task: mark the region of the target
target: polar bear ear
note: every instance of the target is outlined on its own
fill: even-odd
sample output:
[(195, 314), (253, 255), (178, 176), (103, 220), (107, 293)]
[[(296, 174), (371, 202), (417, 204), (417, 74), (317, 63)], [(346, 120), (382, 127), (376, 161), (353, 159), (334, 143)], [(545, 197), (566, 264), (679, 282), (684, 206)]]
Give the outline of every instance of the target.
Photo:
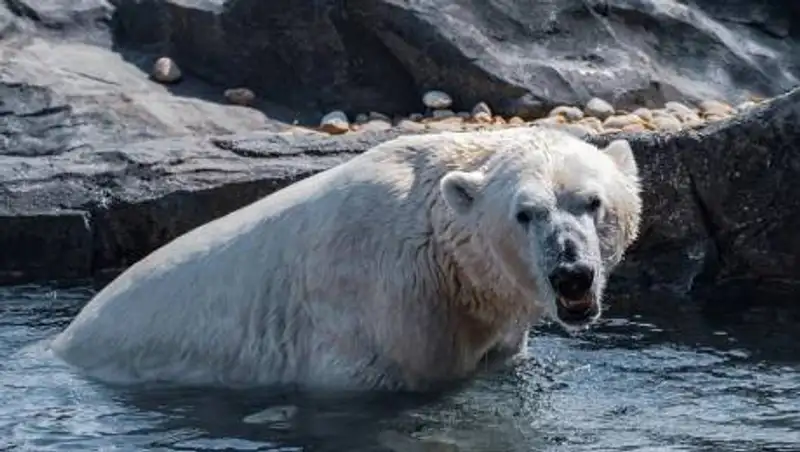
[(617, 139), (611, 142), (603, 150), (614, 162), (621, 171), (628, 176), (637, 177), (638, 175), (638, 168), (630, 145), (628, 141), (624, 139)]
[(440, 189), (445, 201), (456, 213), (463, 214), (467, 213), (473, 205), (480, 192), (483, 185), (485, 176), (480, 172), (451, 171), (442, 178), (440, 184)]

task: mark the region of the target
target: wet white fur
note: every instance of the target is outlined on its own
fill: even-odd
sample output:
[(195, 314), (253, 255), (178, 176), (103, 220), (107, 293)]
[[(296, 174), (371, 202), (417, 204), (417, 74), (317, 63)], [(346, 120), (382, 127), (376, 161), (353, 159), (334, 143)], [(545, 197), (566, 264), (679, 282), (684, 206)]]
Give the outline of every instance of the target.
[(498, 263), (492, 236), (509, 227), (508, 215), (484, 211), (480, 233), (442, 197), (442, 179), (450, 170), (479, 175), (482, 182), (496, 181), (487, 197), (506, 209), (516, 196), (516, 182), (533, 178), (549, 186), (581, 187), (587, 183), (602, 187), (618, 219), (605, 237), (619, 259), (637, 233), (640, 205), (635, 167), (628, 143), (617, 143), (604, 152), (564, 133), (541, 128), (518, 128), (499, 131), (408, 136), (389, 141), (337, 167), (301, 181), (184, 234), (138, 262), (99, 292), (50, 346), (58, 356), (96, 378), (115, 382), (148, 381), (237, 385), (293, 383), (311, 387), (424, 389), (429, 384), (470, 376), (490, 349), (512, 355), (524, 349), (529, 327), (549, 308), (529, 282), (514, 279), (526, 271), (519, 262)]

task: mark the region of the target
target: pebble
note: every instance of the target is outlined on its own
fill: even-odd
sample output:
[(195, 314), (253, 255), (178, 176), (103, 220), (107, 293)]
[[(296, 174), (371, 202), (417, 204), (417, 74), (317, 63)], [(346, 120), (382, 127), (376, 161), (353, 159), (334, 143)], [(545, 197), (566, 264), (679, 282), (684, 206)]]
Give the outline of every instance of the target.
[(622, 131), (625, 132), (635, 133), (648, 131), (647, 130), (647, 128), (642, 124), (629, 124), (623, 127), (622, 126)]
[(682, 129), (682, 124), (678, 119), (671, 115), (666, 115), (656, 114), (653, 118), (652, 124), (659, 130), (672, 131), (676, 131)]
[(664, 109), (674, 114), (676, 113), (679, 114), (686, 115), (697, 114), (694, 110), (687, 106), (679, 102), (673, 101), (669, 101), (664, 105)]
[(470, 119), (472, 116), (470, 112), (460, 111), (462, 112), (457, 112), (456, 115), (457, 116), (463, 119)]
[(514, 116), (508, 120), (508, 124), (516, 126), (522, 125), (526, 124), (524, 120), (518, 116)]
[(471, 113), (474, 117), (475, 116), (482, 113), (487, 115), (492, 116), (492, 111), (486, 102), (479, 102), (472, 108)]
[(666, 116), (674, 119), (678, 119), (672, 113), (664, 109), (655, 109), (651, 111), (653, 118), (663, 116), (661, 117)]
[(589, 100), (584, 109), (586, 115), (591, 116), (597, 117), (601, 120), (604, 120), (613, 115), (615, 111), (613, 106), (605, 100), (596, 97)]
[(408, 119), (400, 119), (396, 125), (397, 128), (404, 131), (413, 132), (420, 132), (425, 130), (426, 128), (425, 124)]
[(251, 105), (255, 99), (255, 93), (251, 90), (247, 88), (233, 88), (224, 90), (224, 96), (228, 102), (232, 104), (246, 106)]
[(160, 57), (154, 63), (151, 74), (153, 79), (162, 83), (174, 83), (180, 80), (182, 76), (182, 72), (174, 61), (168, 57)]
[(425, 106), (432, 109), (445, 109), (449, 108), (452, 104), (452, 100), (450, 96), (446, 93), (442, 91), (436, 90), (431, 90), (426, 92), (423, 96), (422, 101)]
[(425, 116), (421, 113), (411, 113), (408, 118), (409, 120), (413, 121), (417, 121), (417, 122), (421, 121), (424, 117)]
[(558, 125), (566, 123), (565, 117), (559, 115), (557, 116), (551, 116), (534, 120), (533, 123), (543, 125)]
[(653, 114), (652, 111), (647, 108), (641, 107), (643, 108), (638, 108), (631, 113), (631, 114), (635, 115), (639, 117), (643, 120), (647, 122), (652, 122), (653, 118)]
[(699, 107), (701, 111), (705, 116), (712, 115), (723, 117), (730, 115), (735, 110), (731, 106), (722, 102), (717, 101), (713, 100), (705, 100), (699, 103)]
[(507, 123), (507, 122), (503, 117), (499, 116), (495, 116), (493, 119), (493, 123), (496, 125), (506, 125)]
[(595, 131), (599, 131), (602, 130), (602, 121), (596, 117), (589, 116), (584, 118), (577, 123)]
[(433, 111), (431, 116), (435, 119), (443, 119), (452, 117), (456, 116), (454, 112), (452, 110), (446, 109), (439, 109)]
[(356, 115), (354, 123), (358, 124), (363, 124), (369, 121), (369, 117), (368, 115), (363, 113), (360, 113)]
[(576, 107), (570, 106), (557, 106), (549, 112), (548, 117), (562, 116), (570, 121), (578, 121), (584, 117), (584, 112), (580, 109)]
[(431, 130), (442, 131), (459, 131), (463, 130), (464, 126), (463, 119), (456, 116), (454, 116), (440, 121), (429, 122), (425, 124), (426, 128)]
[(615, 116), (611, 116), (606, 119), (603, 123), (603, 128), (612, 128), (621, 129), (628, 125), (635, 124), (642, 124), (642, 119), (638, 116), (631, 114), (624, 114), (626, 115)]
[(360, 126), (360, 131), (383, 131), (388, 130), (392, 128), (391, 122), (383, 119), (372, 119), (365, 123)]
[(700, 118), (696, 111), (683, 104), (678, 102), (670, 101), (665, 104), (665, 110), (673, 114), (678, 120), (682, 122), (686, 122), (694, 120), (699, 120)]
[(335, 110), (325, 115), (322, 119), (320, 125), (321, 130), (331, 134), (341, 134), (350, 130), (350, 125), (347, 117), (345, 113), (339, 110)]

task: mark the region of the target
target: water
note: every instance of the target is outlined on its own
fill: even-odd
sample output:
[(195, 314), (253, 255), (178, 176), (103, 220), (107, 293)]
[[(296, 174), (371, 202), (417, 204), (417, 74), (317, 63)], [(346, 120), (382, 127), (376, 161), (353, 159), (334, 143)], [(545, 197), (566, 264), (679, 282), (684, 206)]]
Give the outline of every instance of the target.
[(276, 391), (231, 391), (146, 387), (118, 388), (85, 380), (45, 353), (40, 342), (63, 328), (92, 293), (90, 289), (57, 290), (32, 288), (0, 289), (0, 450), (63, 451), (114, 450), (196, 451), (201, 450), (334, 451), (800, 451), (800, 333), (795, 332), (798, 312), (753, 308), (712, 328), (687, 306), (672, 314), (648, 318), (632, 314), (625, 320), (611, 318), (589, 334), (569, 338), (555, 329), (541, 328), (530, 343), (535, 359), (508, 370), (483, 375), (464, 387), (436, 397), (319, 395), (283, 393)]

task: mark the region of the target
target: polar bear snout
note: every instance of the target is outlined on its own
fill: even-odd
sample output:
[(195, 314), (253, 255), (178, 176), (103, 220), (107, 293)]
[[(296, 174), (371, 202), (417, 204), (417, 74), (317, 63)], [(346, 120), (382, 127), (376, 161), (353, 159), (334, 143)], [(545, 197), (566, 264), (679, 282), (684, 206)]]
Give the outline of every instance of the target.
[(596, 271), (592, 266), (579, 262), (560, 263), (548, 276), (549, 281), (556, 295), (556, 312), (559, 319), (564, 322), (571, 325), (585, 324), (590, 322), (599, 315), (599, 304), (594, 289), (595, 275)]
[(570, 263), (557, 266), (553, 272), (549, 275), (549, 279), (556, 293), (569, 304), (581, 303), (591, 291), (594, 279), (594, 269), (585, 264), (577, 263)]

